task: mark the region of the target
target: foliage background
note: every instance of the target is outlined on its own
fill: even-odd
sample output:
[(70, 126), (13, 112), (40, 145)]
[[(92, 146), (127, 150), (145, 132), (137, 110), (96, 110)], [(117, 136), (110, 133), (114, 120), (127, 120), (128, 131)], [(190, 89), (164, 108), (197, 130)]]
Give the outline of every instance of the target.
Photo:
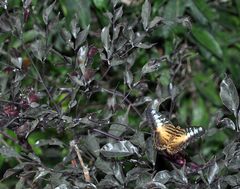
[[(1, 188), (115, 188), (148, 188), (152, 186), (160, 188), (218, 188), (239, 188), (239, 140), (237, 131), (239, 123), (239, 102), (237, 90), (239, 86), (240, 55), (239, 51), (240, 45), (240, 3), (236, 0), (217, 1), (193, 0), (156, 1), (134, 2), (130, 5), (115, 1), (95, 0), (90, 1), (82, 0), (38, 1), (34, 0), (10, 0), (1, 2), (0, 31), (1, 82), (0, 105), (1, 146), (0, 150)], [(154, 170), (156, 153), (152, 144), (151, 131), (146, 122), (144, 114), (145, 109), (153, 99), (160, 99), (160, 111), (168, 115), (173, 122), (183, 127), (192, 125), (203, 126), (207, 131), (202, 140), (189, 146), (186, 150), (188, 159), (204, 166), (210, 161), (208, 166), (193, 173), (188, 173), (186, 167), (171, 166), (168, 170), (162, 170), (156, 174)], [(84, 164), (88, 166), (91, 179), (89, 183), (77, 155), (79, 148)]]

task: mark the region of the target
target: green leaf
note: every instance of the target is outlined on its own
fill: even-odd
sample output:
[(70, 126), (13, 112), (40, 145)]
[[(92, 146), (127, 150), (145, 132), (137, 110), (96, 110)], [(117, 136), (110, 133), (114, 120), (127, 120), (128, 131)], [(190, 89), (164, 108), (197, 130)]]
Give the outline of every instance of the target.
[(208, 1), (202, 0), (196, 0), (198, 1), (194, 1), (194, 3), (204, 16), (210, 21), (211, 21), (218, 15), (216, 11), (214, 11), (212, 7), (211, 8), (209, 3), (206, 2)]
[(108, 1), (104, 0), (93, 0), (94, 5), (99, 9), (101, 10), (105, 10), (107, 7), (107, 5)]
[(168, 1), (166, 7), (165, 5), (164, 18), (170, 20), (177, 18), (178, 17), (179, 17), (183, 16), (184, 10), (185, 12), (186, 4), (187, 1), (178, 0), (174, 0), (172, 1)]
[(197, 2), (195, 1), (190, 0), (188, 3), (188, 6), (191, 11), (192, 14), (195, 19), (199, 21), (197, 22), (199, 22), (204, 25), (207, 24), (208, 21), (205, 16), (199, 9), (196, 5), (195, 3)]
[(194, 37), (198, 42), (199, 44), (207, 49), (213, 54), (218, 57), (221, 58), (223, 54), (222, 50), (219, 44), (216, 40), (209, 32), (204, 29), (197, 26), (193, 25), (192, 29), (192, 33)]

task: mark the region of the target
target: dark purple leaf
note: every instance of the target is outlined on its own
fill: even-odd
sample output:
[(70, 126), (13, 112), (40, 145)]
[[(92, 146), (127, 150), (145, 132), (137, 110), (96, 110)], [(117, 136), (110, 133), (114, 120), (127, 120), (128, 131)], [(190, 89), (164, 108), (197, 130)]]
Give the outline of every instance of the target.
[(117, 124), (112, 124), (110, 127), (109, 131), (107, 132), (115, 136), (119, 136), (118, 137), (122, 135), (126, 130), (126, 127), (120, 124), (119, 124), (115, 123)]
[(154, 17), (154, 19), (149, 23), (149, 27), (147, 28), (151, 29), (160, 24), (164, 19), (161, 17), (158, 16)]
[(85, 146), (91, 153), (92, 154), (96, 157), (100, 156), (99, 155), (100, 148), (99, 143), (97, 139), (94, 135), (88, 135), (86, 138), (85, 142)]
[(33, 0), (23, 0), (23, 6), (25, 9), (29, 7), (31, 5), (32, 1)]
[(208, 175), (207, 179), (209, 184), (211, 184), (212, 183), (219, 172), (219, 167), (217, 163), (216, 162), (209, 168)]
[(42, 61), (45, 56), (46, 52), (45, 46), (45, 42), (42, 40), (36, 40), (35, 42), (31, 44), (31, 50), (33, 54), (38, 60)]
[(107, 26), (103, 28), (101, 34), (101, 40), (106, 51), (108, 52), (110, 48), (110, 42), (109, 27), (111, 26)]
[(45, 9), (44, 9), (42, 17), (43, 17), (43, 20), (46, 25), (48, 24), (49, 20), (49, 16), (52, 11), (53, 8), (56, 2), (56, 0), (52, 3), (52, 4)]
[(77, 35), (80, 31), (80, 27), (77, 26), (77, 19), (75, 16), (74, 20), (73, 18), (70, 24), (71, 24), (71, 32), (74, 38), (76, 39), (77, 37)]
[(118, 24), (120, 25), (118, 25), (115, 27), (114, 27), (113, 31), (114, 29), (112, 40), (115, 41), (119, 36), (119, 34), (121, 30), (122, 25)]
[(240, 174), (238, 173), (233, 175), (229, 175), (225, 177), (224, 176), (224, 181), (228, 183), (230, 186), (235, 187), (240, 185)]
[(40, 179), (50, 173), (50, 171), (45, 169), (41, 167), (39, 167), (37, 172), (36, 173), (35, 178), (34, 176), (33, 182), (35, 182), (39, 179)]
[(64, 41), (69, 47), (73, 49), (74, 47), (74, 45), (71, 39), (72, 38), (71, 33), (64, 28), (63, 28), (60, 33), (61, 36)]
[(8, 146), (2, 145), (1, 144), (0, 150), (0, 154), (8, 158), (13, 158), (11, 157), (16, 158), (20, 158), (21, 156), (12, 148)]
[(106, 161), (102, 159), (101, 159), (99, 156), (95, 162), (95, 166), (103, 172), (108, 175), (113, 175), (113, 165), (114, 163), (110, 161)]
[(108, 143), (103, 146), (100, 151), (103, 156), (108, 157), (126, 157), (135, 154), (139, 156), (140, 156), (138, 152), (138, 148), (137, 148), (128, 141), (118, 141), (120, 142), (112, 143)]
[(6, 170), (3, 176), (3, 179), (5, 179), (23, 170), (23, 169), (25, 165), (25, 163), (21, 163), (23, 164), (20, 164), (10, 169)]
[(139, 131), (135, 132), (135, 134), (131, 137), (130, 141), (135, 145), (139, 146), (142, 150), (145, 150), (146, 148), (146, 143), (144, 137), (144, 133)]
[(122, 167), (119, 162), (115, 162), (113, 165), (112, 170), (113, 168), (113, 174), (118, 181), (123, 185), (125, 180), (125, 178), (123, 172)]
[(155, 165), (156, 157), (156, 152), (154, 148), (152, 137), (149, 137), (146, 141), (146, 155), (148, 160), (154, 165)]
[(223, 103), (228, 109), (234, 113), (235, 117), (237, 117), (237, 112), (239, 105), (239, 98), (237, 90), (232, 80), (232, 79), (227, 76), (222, 80), (222, 81), (220, 85), (220, 96)]
[(13, 28), (12, 27), (11, 23), (6, 14), (2, 14), (0, 17), (0, 32), (8, 32), (12, 31)]
[(165, 170), (163, 171), (161, 171), (157, 172), (153, 179), (153, 181), (162, 183), (163, 184), (167, 183), (169, 180), (170, 178), (171, 180), (171, 176), (169, 172), (170, 171)]
[(185, 174), (183, 169), (178, 169), (174, 168), (176, 169), (172, 171), (171, 174), (173, 179), (177, 182), (179, 182), (183, 184), (188, 184), (188, 179)]
[(151, 11), (151, 5), (148, 0), (145, 0), (144, 5), (143, 3), (141, 14), (142, 22), (144, 30), (148, 30), (149, 23)]
[(223, 126), (224, 127), (229, 128), (233, 130), (237, 129), (236, 128), (235, 124), (234, 123), (231, 119), (227, 118), (225, 118), (221, 120), (219, 124)]
[(48, 25), (48, 30), (51, 30), (56, 29), (57, 25), (58, 27), (59, 21), (60, 12), (56, 15), (58, 16), (56, 16), (52, 19), (50, 21)]
[(123, 10), (122, 9), (123, 7), (122, 6), (118, 8), (115, 12), (113, 22), (115, 22), (120, 18), (121, 18), (123, 14)]
[(146, 186), (151, 180), (151, 174), (147, 172), (146, 172), (140, 175), (139, 176), (136, 182), (137, 188), (140, 187), (147, 188), (142, 186)]
[(89, 24), (85, 29), (77, 34), (77, 36), (75, 44), (75, 51), (77, 49), (85, 42), (88, 35), (89, 30), (90, 26)]
[(145, 173), (151, 170), (147, 168), (136, 167), (127, 172), (126, 177), (126, 182), (129, 182), (137, 179), (137, 177), (138, 179), (140, 175)]
[(11, 61), (13, 65), (19, 69), (23, 68), (22, 67), (23, 59), (21, 57), (15, 58), (11, 57)]
[(125, 78), (124, 76), (124, 78), (125, 82), (131, 90), (132, 86), (131, 87), (133, 80), (133, 76), (131, 71), (130, 70), (126, 70), (124, 73)]
[(124, 59), (112, 59), (110, 63), (112, 67), (113, 66), (116, 66), (126, 63), (126, 60)]
[(159, 69), (161, 66), (161, 62), (165, 60), (159, 60), (153, 59), (155, 60), (150, 60), (148, 63), (143, 66), (142, 70), (142, 74), (150, 73), (155, 71)]
[(119, 188), (120, 184), (119, 183), (116, 179), (116, 178), (110, 175), (108, 175), (97, 184), (97, 188), (101, 189), (110, 188)]

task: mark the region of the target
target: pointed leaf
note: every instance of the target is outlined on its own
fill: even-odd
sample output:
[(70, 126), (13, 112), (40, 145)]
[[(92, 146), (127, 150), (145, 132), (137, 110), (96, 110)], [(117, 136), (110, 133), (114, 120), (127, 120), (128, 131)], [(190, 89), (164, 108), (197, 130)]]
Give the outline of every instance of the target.
[(163, 184), (167, 183), (171, 177), (170, 173), (168, 172), (170, 171), (165, 170), (163, 171), (161, 171), (157, 172), (153, 179), (153, 181), (162, 183)]
[(229, 185), (233, 187), (233, 188), (240, 185), (240, 173), (238, 173), (233, 175), (229, 175), (225, 177), (224, 176), (224, 181), (226, 181)]
[(119, 124), (115, 123), (117, 124), (112, 124), (110, 127), (109, 131), (107, 132), (113, 135), (118, 137), (122, 135), (126, 130), (126, 127), (120, 124)]
[(151, 10), (151, 5), (148, 0), (145, 0), (145, 1), (142, 7), (141, 18), (142, 18), (142, 22), (144, 30), (147, 30), (148, 28), (150, 18)]
[(158, 59), (160, 60), (153, 59), (155, 60), (150, 60), (148, 63), (143, 66), (142, 70), (142, 74), (144, 74), (153, 72), (157, 70), (161, 67), (161, 62), (165, 60), (166, 59)]
[(128, 70), (124, 72), (124, 77), (125, 83), (127, 83), (128, 86), (131, 90), (131, 86), (133, 81), (133, 76), (131, 71), (129, 70)]
[(225, 118), (221, 120), (220, 123), (222, 125), (227, 128), (229, 128), (233, 130), (236, 130), (236, 127), (234, 123), (231, 119), (227, 118)]
[(154, 146), (153, 143), (152, 137), (149, 137), (146, 141), (146, 151), (147, 159), (154, 165), (155, 165), (156, 153), (156, 152), (153, 146)]
[(148, 44), (140, 42), (140, 43), (135, 44), (135, 46), (143, 49), (147, 49), (151, 48), (156, 44)]
[(220, 96), (223, 103), (228, 109), (234, 113), (235, 117), (237, 116), (237, 110), (239, 106), (239, 98), (237, 90), (232, 80), (232, 79), (227, 76), (222, 80), (222, 81), (220, 85)]
[(206, 30), (200, 27), (194, 26), (192, 28), (192, 33), (195, 38), (199, 43), (202, 46), (209, 50), (213, 54), (218, 57), (222, 57), (223, 53), (221, 48), (218, 42), (213, 36), (212, 34), (211, 34)]
[(46, 170), (43, 168), (39, 167), (37, 172), (33, 180), (33, 182), (34, 182), (43, 177), (50, 173), (50, 171)]
[(75, 50), (79, 48), (80, 46), (81, 45), (85, 42), (88, 35), (89, 30), (90, 26), (89, 24), (84, 30), (78, 33), (75, 43)]
[(123, 10), (121, 9), (124, 7), (120, 6), (122, 7), (119, 7), (116, 11), (114, 15), (114, 22), (115, 22), (120, 18), (121, 18), (123, 14)]
[(56, 2), (56, 0), (52, 3), (52, 4), (43, 11), (43, 15), (41, 16), (43, 16), (43, 20), (46, 25), (48, 24), (49, 20), (49, 16), (52, 11), (53, 8)]
[(103, 160), (99, 156), (95, 162), (95, 166), (100, 170), (103, 172), (108, 175), (113, 175), (113, 169), (112, 171), (113, 163), (113, 162)]
[(107, 26), (103, 28), (101, 34), (101, 40), (103, 44), (106, 51), (108, 51), (110, 46), (110, 39), (109, 30), (109, 26)]
[(85, 145), (88, 150), (96, 157), (100, 156), (99, 155), (99, 150), (100, 148), (99, 143), (97, 139), (94, 135), (88, 135), (85, 141)]
[(139, 155), (138, 150), (137, 148), (128, 141), (118, 141), (120, 142), (112, 143), (108, 143), (101, 148), (101, 154), (106, 157), (126, 157), (135, 154)]
[(22, 65), (23, 61), (22, 57), (15, 58), (11, 57), (11, 60), (12, 64), (15, 64), (13, 65), (20, 69), (22, 68)]
[(158, 25), (160, 24), (158, 23), (160, 23), (165, 20), (161, 17), (158, 16), (154, 17), (154, 18), (150, 23), (148, 28), (150, 29)]
[(209, 184), (211, 184), (214, 180), (214, 179), (219, 172), (219, 168), (216, 162), (209, 168), (208, 178), (207, 179)]

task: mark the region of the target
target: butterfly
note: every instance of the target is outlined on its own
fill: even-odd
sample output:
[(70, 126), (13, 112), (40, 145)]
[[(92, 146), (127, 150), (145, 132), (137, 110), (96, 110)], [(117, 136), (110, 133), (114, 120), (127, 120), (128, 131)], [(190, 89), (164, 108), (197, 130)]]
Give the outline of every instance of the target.
[(156, 149), (159, 150), (166, 150), (167, 153), (172, 155), (175, 154), (180, 151), (184, 148), (191, 142), (197, 139), (202, 136), (205, 132), (203, 128), (201, 127), (189, 127), (184, 129), (178, 126), (174, 126), (169, 119), (168, 119), (162, 114), (156, 111), (155, 109), (149, 108), (146, 112), (146, 116), (149, 123), (152, 126), (153, 130), (154, 144)]

